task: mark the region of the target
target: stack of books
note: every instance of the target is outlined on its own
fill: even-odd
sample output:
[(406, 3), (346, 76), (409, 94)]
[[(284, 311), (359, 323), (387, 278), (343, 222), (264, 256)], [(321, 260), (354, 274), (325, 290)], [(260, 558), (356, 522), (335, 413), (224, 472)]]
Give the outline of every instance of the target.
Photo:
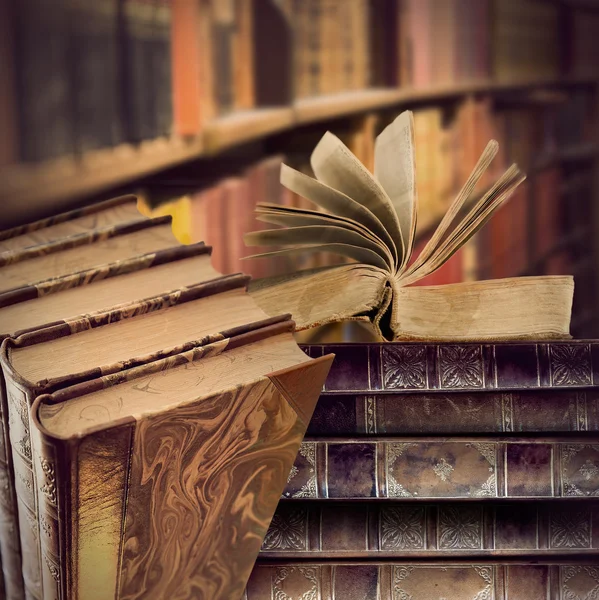
[(135, 198), (129, 196), (0, 233), (0, 366), (0, 551), (3, 581), (0, 597), (50, 599), (203, 597), (221, 600), (240, 598), (304, 434), (333, 357), (311, 360), (295, 343), (290, 315), (267, 316), (246, 292), (249, 277), (242, 274), (223, 275), (211, 266), (211, 248), (202, 243), (180, 246), (172, 234), (170, 217), (147, 219), (138, 211)]
[(599, 445), (595, 442), (599, 425), (599, 343), (574, 341), (542, 343), (409, 343), (314, 345), (303, 348), (312, 358), (333, 352), (336, 357), (247, 588), (245, 600), (327, 598), (350, 600), (405, 600), (409, 599), (494, 600), (591, 599), (599, 589), (599, 540), (597, 533), (599, 482)]

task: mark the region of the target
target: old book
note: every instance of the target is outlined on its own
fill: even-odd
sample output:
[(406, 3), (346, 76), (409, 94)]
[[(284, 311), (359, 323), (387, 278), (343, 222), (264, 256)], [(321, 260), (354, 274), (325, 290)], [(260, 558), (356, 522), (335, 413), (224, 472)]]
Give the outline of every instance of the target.
[(174, 125), (175, 133), (182, 136), (194, 136), (200, 134), (204, 120), (204, 115), (201, 91), (201, 67), (200, 36), (198, 30), (200, 26), (201, 2), (189, 2), (185, 0), (173, 0), (172, 5), (172, 58)]
[(15, 31), (13, 3), (8, 0), (1, 0), (0, 5), (0, 79), (5, 82), (2, 95), (0, 99), (0, 129), (3, 133), (0, 143), (0, 168), (16, 163), (19, 158), (18, 135), (18, 114), (16, 77), (15, 72), (16, 66), (14, 37)]
[(118, 9), (122, 11), (123, 27), (121, 42), (123, 74), (120, 81), (123, 88), (121, 96), (124, 108), (123, 125), (125, 129), (126, 141), (135, 143), (153, 138), (153, 82), (154, 74), (152, 69), (151, 48), (155, 36), (154, 25), (154, 9), (153, 2), (149, 0), (122, 0)]
[(547, 342), (415, 344), (411, 343), (310, 345), (303, 348), (313, 357), (321, 356), (323, 352), (336, 354), (336, 359), (323, 389), (326, 394), (371, 393), (403, 393), (499, 391), (509, 392), (519, 390), (555, 391), (593, 389), (599, 381), (599, 343), (592, 341)]
[(49, 535), (41, 535), (43, 598), (88, 598), (92, 596), (130, 598), (201, 597), (228, 600), (241, 596), (311, 414), (332, 358), (310, 359), (298, 347), (292, 337), (293, 323), (288, 321), (138, 367), (37, 398), (32, 411), (34, 426), (32, 431), (40, 522)]
[(76, 151), (81, 154), (94, 150), (115, 146), (124, 141), (124, 133), (121, 121), (123, 116), (119, 111), (119, 97), (120, 91), (118, 51), (118, 0), (101, 0), (91, 3), (81, 0), (70, 0), (67, 4), (69, 12), (68, 24), (68, 67), (71, 78), (70, 101), (74, 110), (73, 115), (69, 115), (74, 127)]
[(32, 247), (19, 252), (0, 255), (0, 303), (6, 296), (19, 295), (22, 288), (47, 282), (50, 286), (52, 280), (75, 273), (81, 273), (118, 260), (125, 260), (140, 254), (167, 249), (178, 243), (172, 234), (170, 216), (153, 219), (139, 220), (95, 230), (46, 244)]
[(334, 559), (341, 560), (372, 559), (379, 560), (418, 557), (444, 558), (466, 556), (471, 560), (477, 557), (525, 555), (550, 556), (554, 554), (597, 557), (599, 553), (599, 537), (596, 532), (599, 505), (594, 500), (584, 504), (567, 505), (551, 502), (529, 503), (409, 503), (281, 503), (277, 509), (261, 548), (260, 559), (292, 560), (297, 559), (324, 561)]
[(266, 598), (339, 598), (345, 600), (420, 599), (447, 598), (453, 600), (468, 600), (490, 598), (497, 600), (530, 600), (591, 598), (599, 585), (598, 563), (596, 559), (573, 561), (552, 559), (540, 561), (515, 560), (502, 562), (461, 562), (455, 559), (441, 562), (388, 562), (357, 561), (316, 563), (312, 561), (292, 562), (271, 565), (259, 564), (253, 569), (243, 600), (262, 600)]
[(449, 392), (427, 390), (395, 393), (379, 393), (368, 391), (362, 393), (322, 395), (316, 408), (308, 429), (308, 436), (337, 436), (451, 434), (538, 433), (599, 432), (599, 394), (591, 390), (534, 390)]
[(136, 196), (126, 195), (77, 209), (72, 210), (25, 225), (6, 230), (0, 231), (0, 254), (7, 252), (17, 252), (26, 248), (59, 241), (60, 239), (127, 222), (144, 219), (143, 215), (138, 211)]
[[(5, 341), (0, 359), (6, 387), (10, 435), (23, 557), (23, 574), (26, 587), (30, 593), (39, 596), (40, 562), (35, 560), (38, 536), (34, 478), (30, 442), (30, 425), (23, 418), (38, 395), (173, 355), (236, 335), (253, 331), (270, 324), (282, 321), (283, 317), (269, 319), (255, 304), (245, 290), (249, 277), (242, 274), (214, 279), (210, 273), (208, 281), (154, 296), (144, 298), (76, 318)], [(199, 281), (190, 273), (190, 281)]]
[(171, 40), (175, 36), (171, 36), (172, 24), (172, 9), (170, 0), (155, 0), (154, 5), (153, 30), (153, 37), (151, 51), (151, 64), (153, 71), (153, 115), (154, 137), (169, 137), (173, 131), (173, 116), (172, 67), (173, 63), (171, 47)]
[(526, 438), (509, 437), (445, 438), (422, 437), (350, 439), (346, 438), (320, 438), (303, 441), (283, 497), (287, 499), (306, 498), (325, 500), (406, 499), (413, 501), (440, 499), (483, 501), (498, 499), (588, 498), (599, 494), (599, 448), (591, 439), (582, 437)]
[(508, 169), (496, 183), (476, 199), (472, 197), (476, 185), (499, 150), (495, 141), (489, 143), (467, 181), (443, 218), (429, 242), (414, 262), (409, 263), (415, 240), (417, 205), (413, 140), (414, 136), (412, 112), (403, 113), (377, 137), (374, 177), (335, 135), (327, 131), (310, 157), (315, 180), (285, 165), (281, 169), (281, 183), (327, 211), (281, 209), (268, 203), (258, 206), (260, 220), (283, 227), (246, 234), (246, 244), (284, 246), (282, 250), (256, 255), (262, 257), (293, 256), (326, 252), (344, 256), (356, 262), (341, 266), (301, 271), (286, 276), (256, 281), (250, 289), (255, 300), (269, 314), (288, 312), (294, 315), (299, 330), (348, 319), (370, 321), (381, 338), (395, 340), (568, 339), (573, 292), (573, 277), (532, 277), (468, 282), (442, 286), (410, 286), (443, 265), (482, 227), (525, 178), (516, 165)]
[(212, 16), (212, 56), (213, 60), (212, 69), (215, 80), (214, 90), (215, 98), (214, 98), (217, 114), (221, 116), (232, 112), (235, 107), (234, 53), (235, 11), (234, 0), (222, 0), (218, 2), (211, 2)]
[[(56, 326), (60, 327), (80, 320), (82, 315), (94, 314), (103, 309), (128, 305), (140, 298), (155, 296), (168, 290), (174, 290), (203, 279), (215, 278), (219, 275), (210, 265), (210, 248), (200, 243), (190, 246), (180, 246), (121, 260), (90, 270), (22, 288), (11, 295), (4, 295), (0, 305), (0, 339), (26, 332)], [(0, 479), (8, 484), (0, 488), (0, 548), (3, 558), (3, 567), (7, 598), (23, 598), (23, 585), (18, 522), (8, 424), (8, 409), (3, 376), (0, 379)]]
[[(14, 4), (15, 75), (16, 79), (19, 136), (18, 143), (20, 162), (38, 162), (71, 155), (75, 149), (75, 135), (71, 113), (71, 96), (73, 92), (69, 67), (68, 4), (67, 0), (25, 0)], [(39, 46), (42, 39), (46, 50), (40, 53)]]
[(234, 70), (235, 92), (235, 110), (249, 110), (255, 106), (255, 96), (254, 81), (255, 77), (254, 38), (254, 29), (253, 0), (236, 0), (235, 7), (236, 29), (234, 37)]

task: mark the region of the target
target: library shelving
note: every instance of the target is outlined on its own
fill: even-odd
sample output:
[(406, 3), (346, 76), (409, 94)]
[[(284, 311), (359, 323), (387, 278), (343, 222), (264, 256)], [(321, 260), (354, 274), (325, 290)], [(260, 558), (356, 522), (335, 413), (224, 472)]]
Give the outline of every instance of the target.
[[(281, 160), (309, 174), (309, 152), (327, 128), (337, 134), (368, 168), (372, 168), (375, 135), (403, 109), (415, 111), (420, 210), (418, 247), (423, 246), (488, 139), (499, 139), (502, 149), (494, 175), (510, 162), (517, 162), (529, 175), (521, 191), (474, 240), (435, 276), (439, 283), (477, 278), (547, 273), (575, 273), (577, 288), (572, 332), (576, 336), (599, 334), (597, 267), (599, 263), (599, 58), (596, 41), (599, 31), (599, 3), (587, 0), (103, 0), (94, 3), (23, 0), (17, 3), (0, 0), (0, 77), (8, 83), (0, 101), (0, 194), (3, 227), (13, 225), (125, 191), (143, 192), (146, 211), (176, 212), (178, 230), (187, 242), (202, 237), (214, 245), (216, 266), (226, 272), (243, 269), (257, 277), (288, 269), (332, 264), (327, 256), (294, 263), (279, 261), (268, 267), (255, 261), (239, 262), (247, 252), (240, 240), (243, 232), (256, 227), (252, 208), (259, 200), (309, 206), (277, 184)], [(41, 38), (48, 42), (40, 53)]]

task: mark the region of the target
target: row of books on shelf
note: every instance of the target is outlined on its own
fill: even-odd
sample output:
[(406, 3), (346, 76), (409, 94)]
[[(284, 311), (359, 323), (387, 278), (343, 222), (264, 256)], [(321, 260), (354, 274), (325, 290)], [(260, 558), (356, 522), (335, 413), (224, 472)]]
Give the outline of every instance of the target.
[[(3, 44), (0, 50), (0, 70), (9, 84), (0, 103), (0, 121), (6, 128), (0, 148), (0, 165), (47, 160), (171, 135), (196, 136), (209, 121), (231, 113), (264, 107), (289, 106), (296, 100), (373, 88), (424, 88), (492, 78), (503, 80), (557, 78), (562, 72), (562, 55), (570, 57), (565, 73), (594, 76), (599, 17), (593, 11), (569, 8), (565, 38), (561, 33), (561, 5), (533, 0), (516, 1), (486, 0), (304, 0), (206, 0), (182, 1), (147, 0), (39, 3), (24, 0), (11, 7), (3, 2), (1, 15)], [(41, 40), (45, 40), (44, 52), (39, 52)]]

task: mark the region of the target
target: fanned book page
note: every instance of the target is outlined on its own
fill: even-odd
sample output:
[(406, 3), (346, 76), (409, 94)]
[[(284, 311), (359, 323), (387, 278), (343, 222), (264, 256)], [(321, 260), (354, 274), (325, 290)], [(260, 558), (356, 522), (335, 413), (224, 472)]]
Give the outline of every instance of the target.
[(406, 110), (378, 136), (375, 146), (375, 167), (373, 176), (336, 136), (327, 131), (312, 153), (311, 163), (316, 179), (283, 165), (281, 171), (281, 185), (314, 203), (314, 210), (259, 204), (257, 208), (258, 219), (278, 227), (245, 234), (247, 246), (275, 246), (279, 249), (249, 257), (265, 259), (288, 255), (326, 252), (339, 255), (351, 261), (347, 264), (302, 271), (255, 281), (249, 286), (254, 299), (269, 314), (291, 313), (299, 330), (348, 319), (370, 321), (381, 339), (401, 340), (568, 339), (574, 286), (572, 276), (521, 277), (430, 286), (411, 286), (438, 269), (472, 237), (510, 197), (526, 176), (514, 164), (478, 198), (475, 194), (476, 186), (498, 152), (498, 142), (490, 141), (433, 235), (414, 261), (409, 262), (414, 248), (418, 209), (415, 173), (413, 114)]

